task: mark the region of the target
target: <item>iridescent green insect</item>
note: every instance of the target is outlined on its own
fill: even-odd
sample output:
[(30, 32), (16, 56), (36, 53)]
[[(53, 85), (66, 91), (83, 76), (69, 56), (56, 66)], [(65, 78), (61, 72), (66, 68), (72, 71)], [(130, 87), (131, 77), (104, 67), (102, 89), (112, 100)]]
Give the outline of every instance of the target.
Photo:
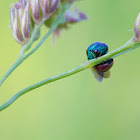
[[(94, 75), (96, 79), (100, 82), (104, 79), (102, 78), (108, 78), (110, 76), (110, 72), (109, 70), (113, 65), (113, 59), (108, 59), (108, 60), (101, 63), (95, 66), (94, 66), (91, 68)], [(86, 51), (88, 60), (95, 59), (98, 57), (99, 57), (106, 54), (107, 52), (108, 54), (108, 46), (104, 43), (98, 42), (94, 42), (96, 43), (91, 44), (87, 49)]]

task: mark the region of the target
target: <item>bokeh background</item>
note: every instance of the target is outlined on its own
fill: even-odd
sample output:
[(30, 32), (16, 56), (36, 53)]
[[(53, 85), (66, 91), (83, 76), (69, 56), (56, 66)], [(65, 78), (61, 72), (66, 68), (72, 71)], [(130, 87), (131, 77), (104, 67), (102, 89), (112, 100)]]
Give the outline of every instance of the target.
[[(20, 98), (10, 107), (0, 113), (0, 140), (139, 140), (140, 138), (140, 61), (140, 48), (137, 49), (114, 59), (116, 60), (111, 71), (111, 77), (101, 83), (97, 82), (92, 75), (91, 70), (89, 69), (67, 78), (55, 82), (28, 93)], [(131, 1), (125, 0), (119, 0), (115, 1), (109, 0), (82, 0), (78, 3), (75, 4), (88, 15), (88, 20), (74, 25), (68, 31), (63, 31), (60, 38), (56, 40), (56, 45), (53, 46), (51, 42), (52, 38), (50, 37), (43, 45), (40, 49), (21, 65), (4, 83), (0, 90), (0, 105), (6, 101), (15, 93), (24, 88), (30, 85), (49, 77), (71, 69), (83, 62), (87, 60), (85, 51), (90, 44), (97, 41), (106, 42), (110, 51), (119, 47), (125, 43), (129, 38), (133, 36), (133, 31), (128, 31), (133, 29), (134, 21), (140, 9), (140, 1), (136, 0)], [(0, 78), (16, 59), (20, 50), (20, 46), (14, 41), (9, 28), (9, 12), (10, 4), (16, 2), (16, 0), (8, 0), (4, 1), (1, 1), (0, 8)], [(43, 36), (47, 30), (44, 26), (41, 35)]]

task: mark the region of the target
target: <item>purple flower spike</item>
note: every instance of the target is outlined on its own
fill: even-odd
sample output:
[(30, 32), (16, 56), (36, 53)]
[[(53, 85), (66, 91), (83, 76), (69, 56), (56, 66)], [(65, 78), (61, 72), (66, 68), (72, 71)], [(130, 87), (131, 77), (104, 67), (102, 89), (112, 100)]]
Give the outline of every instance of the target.
[(59, 1), (60, 0), (28, 0), (29, 2), (30, 7), (31, 15), (33, 19), (36, 24), (39, 24), (42, 20), (44, 18), (48, 19), (53, 12), (55, 12), (56, 8), (58, 7)]
[(136, 19), (134, 26), (134, 36), (135, 34), (134, 40), (136, 41), (140, 41), (140, 13), (139, 13)]
[(59, 2), (59, 0), (40, 0), (40, 3), (44, 18), (49, 18), (50, 15), (54, 12), (55, 12), (56, 8), (57, 9)]
[(30, 9), (31, 13), (31, 15), (36, 24), (39, 24), (40, 23), (42, 19), (40, 7), (40, 3), (39, 0), (29, 0)]
[(29, 41), (32, 31), (32, 26), (30, 22), (29, 8), (29, 4), (28, 4), (27, 0), (20, 0), (19, 3), (16, 3), (13, 8), (14, 9), (10, 9), (10, 26), (12, 34), (14, 38), (19, 44), (23, 45), (27, 42)]
[(53, 37), (53, 41), (59, 34), (60, 36), (60, 31), (63, 29), (68, 29), (70, 23), (71, 24), (75, 23), (85, 20), (87, 20), (87, 16), (82, 12), (78, 9), (76, 7), (74, 11), (68, 10), (65, 12), (64, 17), (64, 22), (58, 26), (58, 27), (54, 32)]
[(87, 16), (82, 12), (78, 9), (76, 7), (75, 11), (67, 10), (64, 16), (65, 19), (67, 23), (74, 23), (79, 22), (83, 20), (86, 20), (87, 18)]

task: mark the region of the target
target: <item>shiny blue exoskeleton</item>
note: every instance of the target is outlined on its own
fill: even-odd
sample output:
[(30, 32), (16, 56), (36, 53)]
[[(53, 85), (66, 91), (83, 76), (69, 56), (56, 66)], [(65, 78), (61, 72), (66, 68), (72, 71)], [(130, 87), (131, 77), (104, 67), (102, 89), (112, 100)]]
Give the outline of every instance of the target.
[[(103, 76), (104, 78), (108, 78), (110, 76), (110, 72), (109, 70), (113, 65), (113, 61), (114, 63), (113, 59), (110, 59), (106, 60), (106, 61), (99, 64), (95, 66), (94, 66), (91, 68), (94, 75), (96, 79), (100, 82), (103, 80)], [(96, 43), (91, 44), (87, 49), (86, 51), (88, 60), (95, 59), (108, 53), (108, 46), (104, 43), (98, 42), (94, 42)]]
[(88, 60), (90, 60), (101, 56), (106, 54), (108, 51), (108, 47), (105, 43), (97, 42), (92, 44), (87, 48), (87, 52), (86, 50), (87, 54)]

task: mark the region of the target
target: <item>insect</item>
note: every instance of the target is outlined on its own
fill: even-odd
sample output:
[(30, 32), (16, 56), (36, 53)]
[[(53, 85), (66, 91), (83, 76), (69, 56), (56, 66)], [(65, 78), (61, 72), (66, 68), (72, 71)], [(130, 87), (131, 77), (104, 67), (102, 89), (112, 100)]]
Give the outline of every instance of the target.
[[(100, 82), (102, 82), (103, 78), (107, 78), (110, 77), (110, 73), (109, 69), (113, 66), (113, 61), (114, 63), (113, 59), (109, 59), (97, 65), (92, 67), (91, 69), (96, 79)], [(91, 44), (87, 49), (86, 51), (88, 60), (95, 59), (108, 53), (108, 46), (104, 43), (98, 42), (94, 42), (96, 43)]]

